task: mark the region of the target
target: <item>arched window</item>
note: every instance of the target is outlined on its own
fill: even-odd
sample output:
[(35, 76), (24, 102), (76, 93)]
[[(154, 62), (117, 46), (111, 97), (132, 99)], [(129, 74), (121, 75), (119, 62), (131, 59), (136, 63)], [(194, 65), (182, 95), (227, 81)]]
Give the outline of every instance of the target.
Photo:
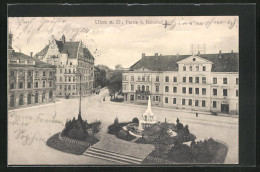
[(146, 86), (146, 91), (149, 91), (149, 86)]
[(19, 99), (19, 105), (23, 105), (23, 93), (21, 93)]
[(142, 91), (145, 91), (145, 87), (146, 86), (142, 85)]

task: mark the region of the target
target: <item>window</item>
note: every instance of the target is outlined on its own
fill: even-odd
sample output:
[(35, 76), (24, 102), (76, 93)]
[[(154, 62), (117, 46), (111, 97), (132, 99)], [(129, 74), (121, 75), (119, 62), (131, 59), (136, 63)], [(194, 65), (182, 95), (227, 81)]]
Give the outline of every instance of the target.
[(189, 83), (192, 83), (193, 82), (193, 78), (191, 77), (189, 77)]
[(195, 106), (199, 106), (199, 101), (197, 100), (195, 100)]
[(38, 88), (38, 82), (35, 82), (35, 87)]
[(192, 106), (192, 99), (189, 99), (189, 106)]
[(131, 81), (134, 81), (134, 76), (131, 76)]
[(64, 88), (64, 90), (67, 90), (67, 85), (65, 85)]
[(14, 89), (14, 83), (11, 83), (10, 85), (10, 89)]
[(134, 91), (135, 88), (134, 85), (131, 85), (131, 91)]
[(142, 81), (145, 81), (145, 76), (142, 76)]
[(199, 77), (196, 77), (195, 80), (196, 83), (199, 83)]
[(62, 73), (62, 69), (60, 69), (60, 73)]
[(202, 83), (205, 84), (206, 84), (206, 77), (202, 77)]
[(156, 76), (156, 80), (158, 83), (159, 80), (159, 76)]
[(202, 88), (202, 95), (206, 95), (206, 88)]
[(39, 72), (37, 71), (35, 71), (35, 76), (38, 76)]
[(52, 87), (52, 81), (49, 82), (49, 87)]
[(70, 62), (70, 65), (72, 65), (72, 62)]
[(192, 66), (189, 66), (189, 70), (192, 71)]
[(52, 71), (50, 71), (49, 74), (49, 76), (52, 76)]
[(142, 100), (144, 100), (144, 96), (142, 96)]
[(45, 81), (43, 81), (43, 87), (45, 87)]
[(165, 92), (169, 92), (169, 87), (167, 86), (165, 86)]
[(192, 94), (192, 88), (190, 86), (189, 90), (189, 94)]
[(213, 95), (215, 95), (216, 97), (217, 93), (217, 89), (213, 89)]
[(202, 100), (202, 107), (205, 107), (205, 100)]
[(217, 84), (217, 78), (215, 76), (213, 79), (213, 84)]
[(149, 86), (146, 86), (146, 90), (148, 93), (149, 90)]
[(206, 71), (206, 66), (203, 66), (203, 71)]
[(173, 79), (174, 82), (177, 82), (177, 78), (176, 75)]
[(227, 96), (227, 89), (223, 89), (223, 96)]
[(165, 97), (165, 103), (168, 103), (168, 97)]
[(20, 82), (19, 84), (19, 88), (22, 89), (23, 87), (23, 82)]
[(138, 81), (142, 80), (141, 79), (140, 75), (139, 77), (138, 75)]
[(150, 81), (150, 76), (145, 77), (147, 78), (147, 81)]
[(185, 99), (182, 99), (182, 105), (185, 105)]
[(156, 92), (160, 91), (159, 90), (159, 86), (156, 86)]
[(71, 73), (71, 69), (69, 69), (69, 73)]
[(141, 100), (141, 96), (138, 95), (138, 100)]
[(183, 71), (186, 71), (186, 66), (183, 66)]
[(183, 87), (182, 89), (182, 93), (185, 94), (186, 92), (186, 87)]
[(71, 90), (71, 85), (68, 85), (68, 90)]
[(177, 93), (177, 87), (173, 87), (173, 93)]
[(31, 88), (31, 82), (28, 82), (27, 84), (27, 88)]
[(239, 93), (237, 89), (236, 92), (236, 97), (238, 97)]
[(223, 84), (227, 84), (227, 78), (223, 78)]
[(43, 72), (43, 76), (46, 76), (46, 74), (44, 70)]
[(176, 98), (173, 98), (173, 104), (176, 104)]
[(75, 82), (75, 77), (73, 77), (73, 82)]
[(195, 94), (199, 94), (199, 88), (195, 88)]
[(14, 71), (11, 71), (11, 76), (14, 76)]
[(165, 78), (165, 82), (169, 82), (169, 76), (166, 76)]
[(217, 105), (216, 101), (213, 101), (213, 108), (216, 108), (217, 106)]
[(240, 84), (239, 83), (239, 79), (237, 77), (236, 79), (236, 85)]
[[(73, 69), (73, 73), (75, 73), (75, 69)], [(86, 69), (85, 72), (86, 74)]]
[(183, 83), (186, 83), (186, 77), (183, 77)]
[(31, 71), (29, 71), (27, 72), (28, 76), (31, 76)]
[(146, 86), (142, 85), (142, 91), (145, 91), (145, 87)]
[(138, 85), (138, 91), (140, 91), (140, 85)]
[(159, 96), (155, 96), (155, 101), (159, 101)]
[(60, 90), (62, 90), (62, 85), (60, 85)]
[(199, 66), (196, 66), (196, 71), (199, 71)]
[(60, 82), (62, 82), (62, 77), (60, 77)]
[(69, 82), (71, 82), (71, 77), (69, 77)]

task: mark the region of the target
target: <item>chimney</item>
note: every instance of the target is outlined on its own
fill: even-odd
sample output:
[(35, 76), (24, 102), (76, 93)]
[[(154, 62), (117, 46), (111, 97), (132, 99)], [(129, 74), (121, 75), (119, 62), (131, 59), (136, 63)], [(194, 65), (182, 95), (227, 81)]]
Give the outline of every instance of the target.
[(158, 53), (155, 53), (155, 57), (158, 57)]
[(232, 55), (233, 54), (233, 50), (231, 50)]
[(65, 41), (65, 35), (63, 34), (61, 39), (64, 45)]
[(30, 52), (31, 58), (33, 56), (33, 52)]
[(221, 54), (221, 50), (219, 50), (219, 54), (221, 57), (222, 52)]
[(145, 56), (145, 53), (142, 53), (142, 58), (146, 57)]

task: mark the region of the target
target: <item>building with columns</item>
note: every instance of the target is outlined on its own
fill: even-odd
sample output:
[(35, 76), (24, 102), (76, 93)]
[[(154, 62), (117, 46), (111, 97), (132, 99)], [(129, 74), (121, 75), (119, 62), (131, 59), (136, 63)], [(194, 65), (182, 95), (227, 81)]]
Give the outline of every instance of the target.
[(56, 74), (55, 72), (56, 80), (56, 96), (67, 96), (65, 95), (74, 96), (79, 96), (80, 91), (79, 87), (80, 83), (80, 77), (81, 79), (81, 90), (83, 96), (90, 93), (94, 87), (94, 62), (95, 60), (91, 53), (81, 41), (77, 42), (66, 41), (64, 34), (61, 39), (57, 40), (52, 36), (50, 40), (48, 45), (38, 53), (36, 54), (36, 58), (42, 61), (56, 66)]
[(164, 56), (157, 53), (153, 56), (146, 56), (143, 54), (141, 59), (133, 65), (132, 65), (128, 71), (124, 71), (122, 75), (122, 87), (124, 95), (125, 95), (124, 100), (129, 103), (146, 104), (148, 99), (148, 96), (151, 95), (152, 101), (152, 105), (180, 109), (185, 109), (197, 111), (206, 111), (219, 112), (233, 114), (239, 114), (239, 108), (238, 98), (239, 94), (239, 83), (238, 72), (239, 58), (238, 53), (221, 53), (221, 51), (216, 54), (179, 55), (172, 55)]
[(15, 52), (12, 48), (12, 35), (10, 32), (8, 43), (8, 108), (10, 109), (32, 105), (50, 102), (55, 102), (55, 66), (43, 62), (39, 60), (19, 52)]

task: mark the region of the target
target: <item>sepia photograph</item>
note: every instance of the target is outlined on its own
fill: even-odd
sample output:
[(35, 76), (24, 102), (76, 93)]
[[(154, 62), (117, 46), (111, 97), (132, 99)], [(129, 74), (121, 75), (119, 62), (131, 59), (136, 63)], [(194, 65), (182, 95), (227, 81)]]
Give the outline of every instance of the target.
[(7, 38), (7, 80), (8, 130), (7, 151), (8, 165), (165, 165), (210, 164), (239, 164), (239, 16), (170, 16), (82, 17), (8, 17)]

